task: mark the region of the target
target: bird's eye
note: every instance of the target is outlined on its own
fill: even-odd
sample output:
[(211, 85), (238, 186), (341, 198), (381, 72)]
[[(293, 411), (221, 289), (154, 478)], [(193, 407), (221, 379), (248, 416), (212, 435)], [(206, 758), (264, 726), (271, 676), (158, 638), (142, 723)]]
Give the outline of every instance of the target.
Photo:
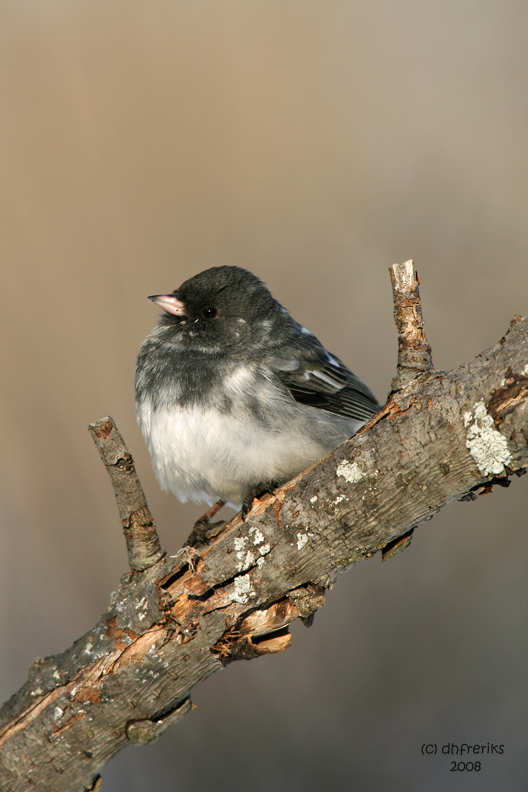
[(218, 311), (216, 308), (212, 307), (205, 307), (202, 312), (204, 317), (210, 319), (214, 318), (218, 315)]

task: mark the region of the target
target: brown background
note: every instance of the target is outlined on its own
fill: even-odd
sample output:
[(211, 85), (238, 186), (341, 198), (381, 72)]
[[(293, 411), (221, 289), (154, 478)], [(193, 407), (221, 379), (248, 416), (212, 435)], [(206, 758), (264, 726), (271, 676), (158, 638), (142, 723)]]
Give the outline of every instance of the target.
[[(189, 276), (211, 265), (234, 264), (249, 268), (266, 281), (274, 294), (383, 398), (394, 372), (396, 348), (387, 266), (413, 257), (421, 277), (426, 326), (438, 368), (453, 368), (498, 341), (515, 313), (528, 313), (528, 5), (506, 0), (193, 0), (3, 0), (1, 24), (3, 71), (2, 130), (2, 446), (0, 699), (6, 698), (24, 681), (33, 657), (61, 651), (95, 622), (127, 564), (111, 488), (85, 425), (109, 413), (115, 418), (134, 456), (165, 546), (175, 553), (201, 509), (183, 506), (159, 489), (134, 419), (133, 372), (137, 348), (157, 317), (145, 295), (173, 289)], [(280, 656), (232, 665), (197, 689), (193, 698), (200, 708), (151, 747), (125, 750), (103, 772), (103, 792), (285, 790), (519, 790), (527, 788), (526, 757), (526, 526), (528, 478), (471, 504), (455, 503), (417, 531), (411, 549), (384, 565), (375, 557), (342, 577), (310, 631), (295, 625), (292, 649)], [(422, 757), (422, 743), (504, 743), (504, 755), (483, 757), (481, 773), (449, 773), (449, 756)]]

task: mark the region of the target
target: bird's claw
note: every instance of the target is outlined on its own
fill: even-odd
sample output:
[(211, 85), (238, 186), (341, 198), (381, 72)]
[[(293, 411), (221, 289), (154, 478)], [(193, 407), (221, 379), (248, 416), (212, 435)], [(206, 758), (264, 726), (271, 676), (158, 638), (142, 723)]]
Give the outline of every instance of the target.
[(190, 535), (184, 544), (184, 547), (198, 547), (206, 545), (220, 533), (226, 521), (222, 520), (212, 523), (208, 519), (200, 518), (194, 525)]
[(219, 534), (222, 528), (225, 524), (225, 521), (218, 521), (214, 523), (210, 522), (211, 518), (225, 505), (225, 501), (219, 500), (204, 514), (196, 521), (190, 534), (183, 547), (194, 547), (206, 545)]
[(253, 502), (255, 499), (260, 500), (261, 497), (266, 494), (272, 494), (277, 485), (272, 482), (270, 483), (262, 483), (254, 486), (244, 500), (241, 509), (241, 516), (243, 521), (245, 521), (248, 514), (253, 507)]

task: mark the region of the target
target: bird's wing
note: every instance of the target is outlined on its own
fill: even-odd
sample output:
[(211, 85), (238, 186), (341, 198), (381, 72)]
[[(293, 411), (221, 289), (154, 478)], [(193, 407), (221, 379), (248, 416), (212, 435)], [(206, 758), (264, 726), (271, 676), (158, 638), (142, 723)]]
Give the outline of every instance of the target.
[(297, 335), (287, 347), (281, 349), (280, 355), (269, 358), (267, 363), (296, 401), (356, 420), (367, 420), (381, 408), (378, 402), (367, 386), (352, 373), (341, 360), (327, 352), (321, 343), (309, 331), (299, 326)]

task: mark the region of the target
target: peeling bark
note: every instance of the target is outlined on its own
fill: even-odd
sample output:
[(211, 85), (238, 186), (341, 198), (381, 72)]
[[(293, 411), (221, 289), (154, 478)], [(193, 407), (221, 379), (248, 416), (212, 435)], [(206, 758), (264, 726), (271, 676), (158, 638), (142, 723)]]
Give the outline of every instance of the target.
[(392, 383), (392, 392), (398, 390), (416, 377), (419, 372), (426, 372), (433, 368), (431, 349), (424, 332), (419, 286), (420, 281), (412, 260), (400, 264), (392, 265), (389, 269), (393, 291), (394, 315), (398, 333), (398, 353), (397, 374)]
[[(34, 789), (76, 792), (100, 787), (99, 769), (127, 743), (151, 742), (192, 709), (191, 688), (231, 661), (282, 651), (290, 645), (289, 624), (298, 617), (309, 620), (340, 573), (379, 551), (385, 561), (409, 544), (414, 528), (454, 500), (472, 497), (525, 472), (528, 465), (528, 320), (516, 316), (503, 340), (471, 361), (449, 373), (431, 370), (415, 282), (414, 296), (395, 301), (400, 342), (398, 378), (386, 405), (360, 432), (307, 471), (256, 504), (244, 523), (237, 514), (207, 545), (183, 548), (174, 558), (163, 555), (146, 501), (136, 508), (140, 483), (130, 485), (133, 462), (124, 445), (115, 458), (126, 460), (127, 492), (118, 502), (127, 539), (131, 567), (98, 624), (62, 654), (34, 661), (27, 682), (0, 710), (0, 788), (14, 792)], [(110, 437), (115, 428), (106, 420), (95, 425)], [(141, 528), (136, 533), (131, 515), (141, 511)], [(409, 266), (390, 275), (409, 279)], [(419, 340), (414, 346), (401, 342), (410, 335)]]

